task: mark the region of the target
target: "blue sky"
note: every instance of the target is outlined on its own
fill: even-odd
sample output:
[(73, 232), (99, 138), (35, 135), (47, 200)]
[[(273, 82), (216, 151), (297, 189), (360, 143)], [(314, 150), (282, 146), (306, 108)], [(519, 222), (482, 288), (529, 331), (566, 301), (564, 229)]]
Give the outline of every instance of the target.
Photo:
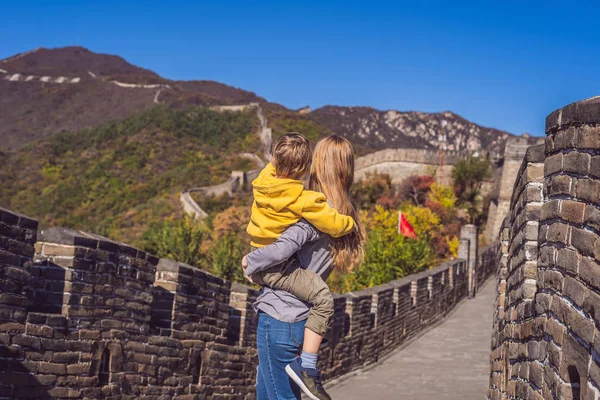
[(574, 101), (600, 94), (600, 36), (595, 31), (600, 10), (600, 2), (594, 1), (405, 1), (189, 1), (32, 1), (0, 1), (0, 59), (39, 46), (50, 47), (81, 45), (93, 51), (120, 55), (129, 61), (172, 79), (211, 79), (253, 91), (269, 100), (293, 108), (309, 105), (314, 108), (327, 104), (371, 106), (375, 108), (432, 112), (451, 110), (481, 125), (494, 127), (514, 133), (543, 134), (545, 117), (553, 110)]

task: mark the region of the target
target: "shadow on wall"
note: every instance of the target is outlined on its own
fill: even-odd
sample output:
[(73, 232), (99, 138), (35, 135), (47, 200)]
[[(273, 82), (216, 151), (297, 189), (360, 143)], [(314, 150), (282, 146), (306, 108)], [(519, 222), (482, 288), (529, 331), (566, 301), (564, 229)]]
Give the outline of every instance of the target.
[[(202, 314), (207, 310), (202, 310), (201, 300), (194, 301), (191, 296), (197, 295), (197, 291), (189, 290), (169, 290), (165, 287), (155, 286), (152, 291), (153, 299), (151, 313), (151, 329), (150, 334), (164, 339), (165, 343), (170, 343), (175, 346), (170, 352), (178, 358), (171, 361), (168, 367), (175, 377), (180, 376), (191, 377), (190, 384), (196, 387), (197, 391), (201, 390), (202, 379), (206, 372), (203, 361), (203, 356), (209, 352), (204, 342), (196, 341), (198, 335), (194, 335), (197, 324), (202, 324)], [(158, 385), (168, 385), (171, 380), (169, 376), (160, 376)], [(187, 338), (193, 346), (185, 346), (174, 338), (181, 339)], [(188, 315), (187, 321), (182, 320), (182, 315)], [(197, 333), (202, 334), (202, 328)], [(178, 276), (177, 282), (182, 278)], [(182, 297), (188, 298), (183, 301)]]
[(39, 379), (31, 373), (35, 369), (31, 362), (24, 360), (24, 349), (18, 346), (8, 346), (0, 344), (0, 384), (0, 397), (5, 398), (5, 397), (18, 399), (29, 398), (51, 398), (51, 394), (52, 384), (56, 381), (56, 377), (50, 380), (43, 376)]
[(571, 400), (580, 400), (580, 388), (585, 385), (581, 384), (580, 376), (575, 366), (571, 365), (567, 369), (569, 380), (570, 385), (571, 383)]
[[(191, 338), (196, 336), (200, 333), (211, 331), (210, 326), (214, 325), (217, 317), (225, 317), (224, 311), (218, 311), (222, 306), (218, 300), (213, 297), (211, 291), (206, 289), (206, 283), (202, 281), (190, 283), (190, 275), (197, 274), (208, 275), (203, 271), (187, 265), (173, 262), (169, 260), (162, 260), (159, 264), (159, 276), (165, 272), (170, 272), (168, 281), (158, 281), (152, 290), (153, 298), (151, 308), (151, 334), (169, 337), (187, 335)], [(255, 338), (257, 321), (251, 305), (256, 297), (256, 291), (241, 284), (233, 283), (230, 290), (227, 316), (222, 334), (226, 344), (236, 346), (252, 346)], [(177, 273), (170, 271), (162, 271), (162, 268), (169, 269), (178, 269)]]
[[(28, 296), (31, 300), (28, 306), (28, 311), (32, 312), (56, 314), (61, 314), (64, 301), (65, 292), (66, 268), (47, 259), (33, 264), (31, 270), (31, 278), (28, 289), (30, 292)], [(78, 299), (75, 295), (73, 298), (69, 298), (67, 304), (73, 304)]]
[[(0, 208), (0, 279), (7, 282), (0, 297), (0, 342), (3, 347), (0, 358), (0, 397), (14, 399), (43, 397), (66, 398), (203, 398), (253, 399), (255, 395), (256, 361), (256, 320), (252, 307), (258, 293), (251, 288), (223, 280), (196, 267), (166, 259), (159, 259), (143, 251), (91, 234), (59, 228), (43, 230), (36, 241), (37, 223)], [(384, 285), (335, 297), (333, 325), (328, 335), (329, 343), (321, 348), (321, 365), (325, 380), (337, 377), (377, 361), (390, 351), (446, 316), (469, 293), (467, 260), (455, 260), (426, 271)], [(493, 259), (497, 249), (492, 247), (484, 251), (480, 260)], [(484, 281), (487, 275), (474, 275)]]

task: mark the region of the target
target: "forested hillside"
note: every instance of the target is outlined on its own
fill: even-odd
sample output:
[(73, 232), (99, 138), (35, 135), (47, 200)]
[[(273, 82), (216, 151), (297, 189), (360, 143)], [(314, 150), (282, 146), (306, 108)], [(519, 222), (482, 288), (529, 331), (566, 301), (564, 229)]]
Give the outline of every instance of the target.
[(237, 155), (241, 152), (257, 152), (260, 146), (256, 132), (258, 121), (254, 112), (232, 113), (221, 113), (198, 107), (183, 111), (156, 106), (126, 119), (112, 121), (95, 128), (75, 133), (59, 134), (47, 140), (36, 142), (15, 151), (4, 151), (0, 154), (1, 206), (24, 213), (41, 221), (42, 226), (58, 225), (91, 231), (133, 244), (138, 246), (142, 232), (154, 221), (181, 214), (178, 197), (180, 191), (188, 187), (216, 184), (226, 180), (233, 169), (247, 170), (255, 166), (250, 161)]

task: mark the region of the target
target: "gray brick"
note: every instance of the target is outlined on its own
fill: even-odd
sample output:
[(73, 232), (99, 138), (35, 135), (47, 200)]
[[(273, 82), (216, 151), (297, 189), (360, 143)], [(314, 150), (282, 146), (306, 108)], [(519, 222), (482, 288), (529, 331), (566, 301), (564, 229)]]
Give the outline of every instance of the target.
[[(600, 321), (600, 296), (593, 291), (588, 290), (586, 294), (583, 306), (583, 310), (588, 314), (596, 321)], [(596, 335), (597, 341), (600, 342), (598, 337)]]
[[(550, 267), (556, 265), (557, 255), (557, 250), (555, 246), (545, 245), (540, 247), (538, 262), (538, 267)], [(546, 235), (543, 235), (543, 241), (544, 243)]]
[(579, 265), (579, 259), (580, 257), (578, 252), (572, 249), (566, 248), (562, 248), (558, 250), (557, 263), (558, 267), (573, 274), (577, 274)]
[(584, 221), (586, 225), (591, 227), (595, 229), (600, 232), (600, 206), (588, 205), (585, 210)]
[(544, 168), (544, 172), (545, 176), (547, 176), (563, 170), (563, 154), (559, 153), (548, 157), (545, 159)]
[(542, 164), (532, 164), (527, 167), (526, 172), (526, 176), (527, 182), (533, 182), (537, 181), (539, 182), (543, 182), (544, 176), (544, 165)]
[[(593, 361), (590, 365), (589, 370), (589, 375), (592, 382), (596, 385), (600, 384), (600, 367), (594, 362)], [(588, 389), (586, 394), (592, 394), (592, 397), (585, 396), (587, 397), (583, 400), (586, 400), (591, 399), (596, 400), (593, 390)]]
[(582, 280), (595, 289), (600, 290), (600, 264), (589, 257), (581, 256), (579, 262), (578, 273)]
[(600, 127), (594, 126), (583, 126), (578, 129), (577, 147), (587, 149), (600, 149)]
[(572, 190), (573, 178), (567, 175), (556, 175), (551, 177), (548, 181), (548, 194), (550, 197), (558, 195), (570, 195)]
[(591, 157), (588, 153), (581, 153), (577, 151), (573, 151), (564, 155), (563, 170), (566, 172), (570, 172), (585, 175), (589, 174), (589, 169), (590, 165)]
[(561, 223), (554, 223), (550, 225), (549, 224), (546, 236), (546, 240), (549, 242), (556, 242), (561, 243), (565, 245), (569, 244), (569, 236), (570, 229), (569, 225)]
[(592, 157), (590, 167), (590, 175), (597, 178), (600, 178), (600, 155), (598, 155)]
[(562, 200), (561, 205), (561, 215), (562, 219), (569, 222), (578, 223), (582, 223), (584, 218), (584, 212), (586, 204), (579, 202), (568, 200)]
[(595, 203), (600, 205), (600, 181), (591, 179), (583, 179), (579, 178), (576, 183), (576, 192), (577, 198), (583, 200)]
[(593, 256), (594, 254), (594, 247), (595, 243), (598, 238), (599, 237), (592, 232), (587, 230), (573, 227), (571, 234), (571, 244), (578, 250), (583, 254)]
[(554, 136), (554, 146), (555, 150), (559, 150), (570, 149), (576, 147), (578, 136), (578, 132), (577, 128), (573, 127), (569, 127), (568, 129), (564, 130), (559, 130)]
[(543, 273), (543, 287), (552, 289), (562, 293), (563, 281), (564, 277), (559, 271), (551, 270), (544, 270)]
[(563, 291), (566, 296), (577, 305), (580, 307), (583, 306), (586, 295), (588, 290), (580, 281), (567, 275), (564, 279), (563, 287)]

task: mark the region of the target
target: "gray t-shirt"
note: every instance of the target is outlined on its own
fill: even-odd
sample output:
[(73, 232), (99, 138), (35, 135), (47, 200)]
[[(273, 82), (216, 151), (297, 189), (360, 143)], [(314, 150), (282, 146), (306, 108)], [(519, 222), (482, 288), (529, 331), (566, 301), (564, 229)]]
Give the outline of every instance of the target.
[[(306, 268), (320, 275), (325, 282), (331, 272), (332, 260), (330, 245), (331, 237), (322, 233), (305, 220), (301, 220), (290, 227), (273, 243), (253, 251), (247, 256), (247, 275), (273, 267), (285, 261), (296, 254), (300, 267)], [(255, 311), (261, 311), (282, 322), (293, 323), (301, 321), (308, 317), (309, 305), (288, 292), (280, 290), (275, 290), (263, 286), (254, 305)]]

